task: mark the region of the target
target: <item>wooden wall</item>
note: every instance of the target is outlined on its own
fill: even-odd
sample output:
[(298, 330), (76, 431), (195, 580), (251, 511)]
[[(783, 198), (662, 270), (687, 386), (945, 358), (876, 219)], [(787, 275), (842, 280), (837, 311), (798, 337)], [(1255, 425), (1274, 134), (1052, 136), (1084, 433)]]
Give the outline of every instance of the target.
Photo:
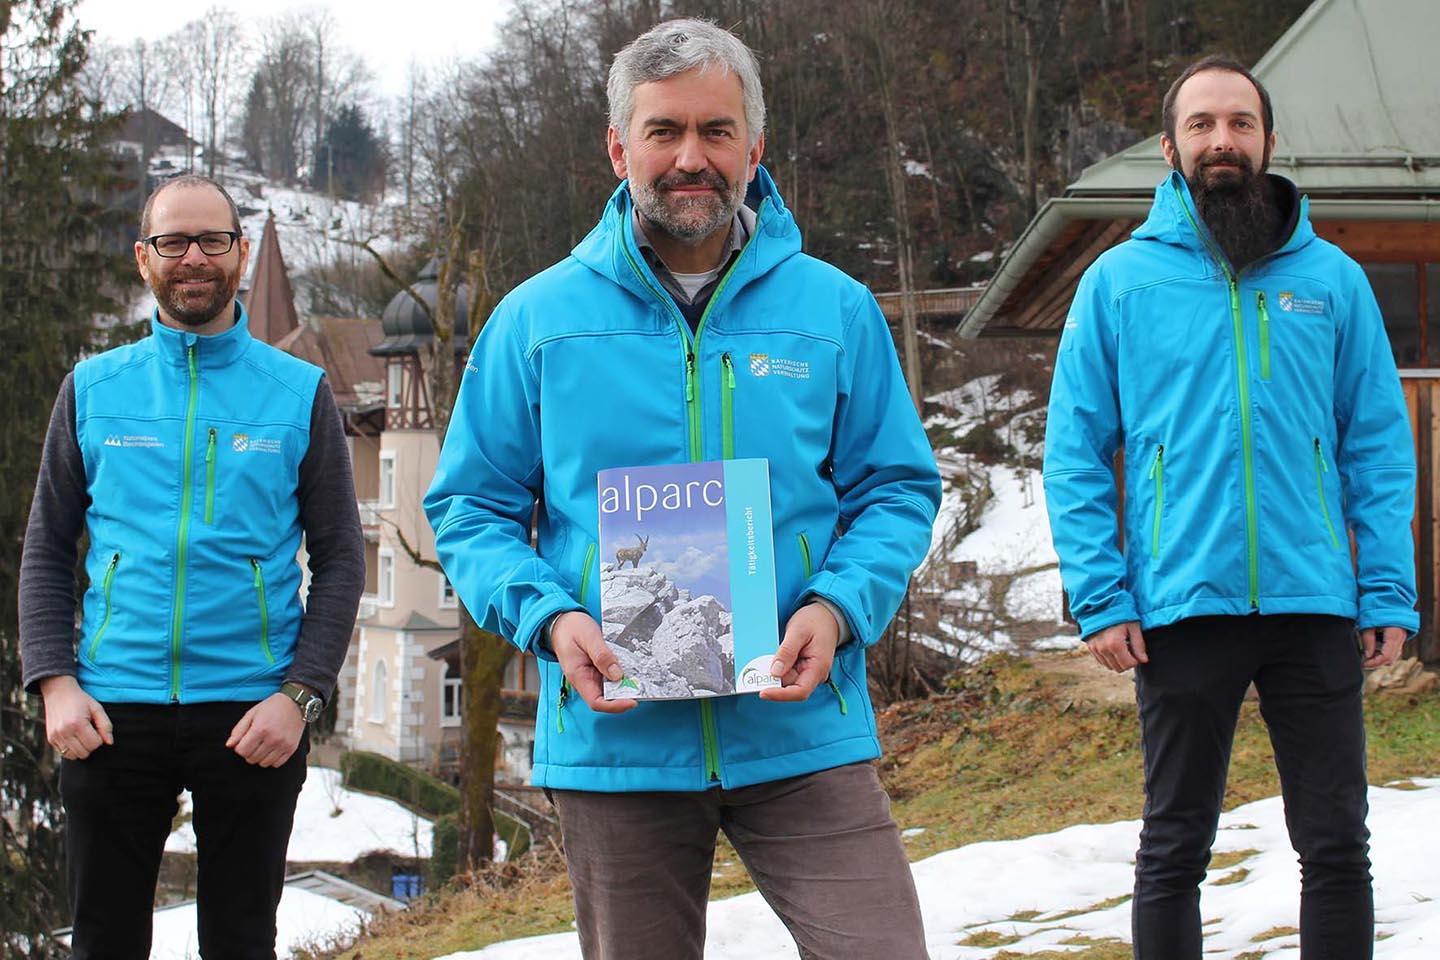
[(1440, 442), (1440, 369), (1432, 372), (1406, 371), (1402, 383), (1415, 442), (1418, 471), (1417, 504), (1412, 526), (1415, 541), (1417, 582), (1421, 620), (1420, 631), (1414, 643), (1422, 660), (1432, 663), (1440, 660), (1440, 638), (1437, 634), (1437, 625), (1440, 621), (1440, 573), (1437, 569), (1437, 547), (1440, 543)]

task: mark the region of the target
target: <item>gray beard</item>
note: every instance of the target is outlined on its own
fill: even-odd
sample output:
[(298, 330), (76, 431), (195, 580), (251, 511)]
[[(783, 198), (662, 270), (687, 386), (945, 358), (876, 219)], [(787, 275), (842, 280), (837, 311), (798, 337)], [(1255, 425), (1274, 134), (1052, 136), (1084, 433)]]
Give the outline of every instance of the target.
[(1232, 267), (1236, 272), (1276, 250), (1280, 220), (1279, 212), (1271, 198), (1264, 174), (1257, 174), (1247, 171), (1238, 182), (1223, 179), (1212, 185), (1206, 183), (1201, 169), (1187, 180), (1199, 214)]
[(689, 246), (697, 245), (731, 223), (744, 199), (746, 184), (725, 182), (719, 194), (698, 199), (681, 201), (673, 206), (667, 202), (665, 191), (654, 183), (641, 183), (633, 180), (630, 185), (632, 200), (648, 227), (653, 227), (682, 244)]

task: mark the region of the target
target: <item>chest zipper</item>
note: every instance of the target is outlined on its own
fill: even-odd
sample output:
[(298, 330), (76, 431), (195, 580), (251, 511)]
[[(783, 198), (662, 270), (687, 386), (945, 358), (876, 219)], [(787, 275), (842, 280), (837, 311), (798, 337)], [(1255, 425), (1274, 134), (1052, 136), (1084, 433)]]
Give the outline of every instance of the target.
[(208, 432), (208, 439), (206, 457), (206, 486), (204, 519), (206, 524), (213, 524), (214, 510), (215, 477), (216, 459), (216, 440), (217, 432), (215, 428), (211, 427)]
[(733, 394), (736, 384), (733, 363), (730, 352), (724, 352), (721, 357), (721, 412), (722, 458), (728, 460), (734, 458)]
[(1257, 308), (1260, 362), (1260, 378), (1265, 381), (1270, 380), (1270, 329), (1265, 291), (1257, 291)]

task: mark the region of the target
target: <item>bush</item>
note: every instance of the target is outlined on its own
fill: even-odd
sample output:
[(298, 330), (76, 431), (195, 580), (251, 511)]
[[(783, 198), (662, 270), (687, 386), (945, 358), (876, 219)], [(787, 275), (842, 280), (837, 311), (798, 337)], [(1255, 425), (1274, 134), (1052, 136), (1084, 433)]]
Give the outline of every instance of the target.
[(460, 794), (458, 789), (436, 778), (378, 754), (364, 751), (352, 751), (342, 755), (340, 765), (345, 787), (369, 792), (392, 798), (418, 813), (431, 818), (437, 818), (456, 813), (460, 805)]
[[(458, 854), (460, 793), (456, 788), (422, 772), (378, 754), (364, 751), (351, 751), (342, 755), (340, 763), (344, 786), (388, 797), (433, 820), (432, 849), (429, 889), (438, 889), (456, 873)], [(528, 849), (531, 841), (529, 830), (523, 823), (497, 810), (494, 814), (494, 831), (507, 845), (507, 859), (517, 858)]]
[(459, 831), (456, 816), (452, 814), (441, 817), (434, 822), (432, 837), (432, 852), (427, 889), (433, 891), (438, 890), (453, 877), (457, 869)]

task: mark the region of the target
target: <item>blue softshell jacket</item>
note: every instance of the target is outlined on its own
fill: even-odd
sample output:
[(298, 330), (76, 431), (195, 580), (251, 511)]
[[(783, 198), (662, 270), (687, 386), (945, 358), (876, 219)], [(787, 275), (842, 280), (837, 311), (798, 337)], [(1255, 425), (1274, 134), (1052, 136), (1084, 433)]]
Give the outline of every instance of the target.
[[(1048, 415), (1043, 479), (1062, 578), (1083, 636), (1129, 620), (1148, 628), (1195, 616), (1304, 613), (1356, 618), (1360, 627), (1418, 627), (1411, 521), (1415, 499), (1415, 463), (1409, 420), (1380, 311), (1362, 269), (1339, 249), (1315, 235), (1302, 197), (1296, 229), (1277, 251), (1234, 274), (1200, 219), (1183, 177), (1174, 172), (1157, 189), (1149, 217), (1130, 240), (1104, 253), (1083, 275), (1061, 337)], [(1124, 454), (1124, 552), (1117, 545), (1114, 458), (1118, 449)]]
[[(926, 552), (941, 487), (933, 456), (906, 390), (888, 327), (867, 288), (800, 250), (800, 234), (765, 170), (759, 170), (746, 200), (759, 214), (753, 235), (716, 289), (694, 335), (634, 244), (627, 185), (615, 190), (600, 222), (566, 259), (516, 288), (498, 306), (475, 343), (425, 506), (447, 576), (480, 625), (539, 655), (541, 680), (534, 762), (536, 785), (593, 791), (688, 790), (749, 785), (875, 758), (880, 750), (866, 688), (865, 648), (879, 637), (902, 597), (909, 575)], [(584, 608), (599, 620), (597, 471), (612, 467), (751, 457), (770, 460), (780, 622), (784, 623), (808, 593), (824, 597), (845, 613), (854, 639), (838, 650), (830, 681), (803, 703), (769, 703), (751, 694), (695, 701), (646, 702), (621, 715), (598, 715), (568, 689), (553, 656), (535, 645), (542, 624), (555, 613)], [(530, 517), (538, 498), (538, 544), (529, 545)]]
[(296, 490), (322, 370), (252, 338), (243, 308), (231, 329), (209, 337), (174, 329), (153, 318), (151, 336), (80, 362), (74, 372), (77, 437), (85, 466), (89, 546), (85, 561), (89, 581), (77, 650), (79, 684), (100, 701), (154, 703), (258, 700), (277, 692), (292, 660), (302, 618), (297, 552), (301, 537)]

